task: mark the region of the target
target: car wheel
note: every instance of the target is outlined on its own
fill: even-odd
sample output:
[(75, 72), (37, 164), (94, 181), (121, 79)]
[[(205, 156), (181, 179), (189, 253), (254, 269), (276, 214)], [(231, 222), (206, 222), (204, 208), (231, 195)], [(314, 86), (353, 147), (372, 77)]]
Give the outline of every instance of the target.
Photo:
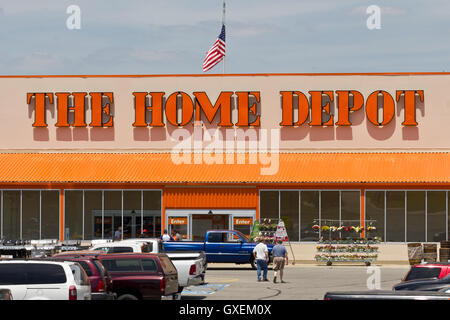
[(257, 269), (257, 264), (255, 259), (254, 258), (253, 256), (250, 260), (250, 264), (252, 269), (255, 270)]
[(124, 295), (120, 295), (117, 300), (137, 300), (139, 299), (135, 296), (131, 294), (122, 294)]

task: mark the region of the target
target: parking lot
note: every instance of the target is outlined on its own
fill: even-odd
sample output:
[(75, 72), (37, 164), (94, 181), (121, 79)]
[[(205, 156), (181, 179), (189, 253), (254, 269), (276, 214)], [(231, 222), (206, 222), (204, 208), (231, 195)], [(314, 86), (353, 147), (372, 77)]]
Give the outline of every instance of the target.
[(379, 289), (390, 290), (392, 286), (401, 280), (409, 269), (408, 265), (395, 265), (366, 267), (358, 265), (335, 265), (331, 266), (319, 265), (288, 265), (285, 270), (284, 279), (287, 283), (273, 283), (273, 270), (269, 268), (268, 277), (271, 282), (256, 282), (256, 272), (246, 265), (218, 264), (209, 264), (204, 285), (186, 288), (182, 294), (182, 300), (321, 300), (327, 291), (348, 291), (372, 289), (379, 280)]

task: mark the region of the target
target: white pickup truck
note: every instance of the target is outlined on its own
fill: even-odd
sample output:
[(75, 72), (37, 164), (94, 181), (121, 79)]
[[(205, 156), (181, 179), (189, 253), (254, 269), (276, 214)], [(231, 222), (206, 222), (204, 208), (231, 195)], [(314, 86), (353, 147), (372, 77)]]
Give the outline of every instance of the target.
[(163, 244), (160, 239), (150, 238), (139, 238), (110, 242), (112, 241), (96, 241), (94, 245), (87, 250), (105, 251), (107, 253), (123, 253), (127, 252), (144, 253), (166, 253), (176, 267), (178, 273), (179, 291), (180, 292), (186, 287), (200, 285), (204, 283), (204, 281), (206, 270), (206, 256), (203, 251), (197, 252), (190, 251), (172, 252), (165, 252), (164, 249)]

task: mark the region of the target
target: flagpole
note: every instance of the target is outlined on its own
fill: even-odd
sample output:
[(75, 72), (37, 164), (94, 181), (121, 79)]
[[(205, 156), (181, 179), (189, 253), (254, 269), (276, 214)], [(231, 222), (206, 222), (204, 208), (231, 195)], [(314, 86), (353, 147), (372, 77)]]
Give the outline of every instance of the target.
[[(223, 12), (222, 21), (222, 25), (225, 26), (225, 19), (226, 7), (225, 0), (223, 0)], [(225, 57), (226, 59), (225, 55), (223, 58), (222, 67), (223, 74), (225, 74)]]

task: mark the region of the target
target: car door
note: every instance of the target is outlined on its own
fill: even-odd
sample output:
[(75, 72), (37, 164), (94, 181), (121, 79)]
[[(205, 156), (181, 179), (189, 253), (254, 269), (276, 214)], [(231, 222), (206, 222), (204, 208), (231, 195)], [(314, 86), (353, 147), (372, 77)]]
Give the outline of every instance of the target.
[(205, 245), (206, 247), (206, 252), (208, 256), (208, 261), (213, 262), (247, 262), (249, 259), (249, 255), (241, 250), (242, 248), (242, 242), (238, 239), (233, 238), (234, 233), (228, 232), (209, 232), (207, 241)]

